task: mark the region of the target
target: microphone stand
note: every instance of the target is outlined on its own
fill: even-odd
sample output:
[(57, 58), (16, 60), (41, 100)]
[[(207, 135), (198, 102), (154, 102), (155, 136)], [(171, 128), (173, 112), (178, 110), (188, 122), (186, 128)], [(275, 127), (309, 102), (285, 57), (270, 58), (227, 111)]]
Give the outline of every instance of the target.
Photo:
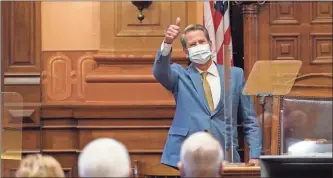
[(261, 155), (264, 155), (264, 125), (265, 127), (264, 122), (265, 117), (264, 115), (265, 111), (265, 107), (266, 101), (265, 102), (266, 97), (269, 97), (273, 95), (270, 93), (260, 93), (255, 96), (260, 97), (260, 102), (262, 113), (262, 123), (261, 125), (262, 131), (261, 135), (262, 133), (262, 146)]

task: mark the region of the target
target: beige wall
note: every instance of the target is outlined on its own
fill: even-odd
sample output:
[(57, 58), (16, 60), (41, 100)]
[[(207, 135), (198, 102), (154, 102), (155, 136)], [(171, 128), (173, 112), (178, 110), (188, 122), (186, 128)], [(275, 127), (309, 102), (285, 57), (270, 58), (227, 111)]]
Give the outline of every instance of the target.
[(100, 30), (100, 14), (99, 10), (100, 8), (100, 2), (42, 2), (41, 19), (42, 17), (42, 51), (55, 51), (88, 50), (98, 50), (99, 46)]
[[(100, 2), (81, 2), (42, 2), (41, 7), (42, 43), (42, 51), (82, 51), (99, 50), (104, 47), (102, 39), (107, 40), (107, 43), (112, 43), (115, 35), (109, 27), (114, 25), (116, 19), (123, 18), (121, 14), (123, 13), (128, 14), (128, 9), (123, 9), (119, 11), (121, 9), (114, 9), (117, 13), (113, 12), (112, 13), (114, 7), (104, 12), (100, 9)], [(202, 2), (188, 2), (187, 9), (188, 7), (187, 14), (182, 15), (188, 19), (182, 19), (183, 23), (202, 23), (202, 17), (203, 9)], [(128, 6), (134, 12), (132, 16), (129, 20), (137, 23), (137, 9), (129, 2), (124, 4), (126, 8)], [(155, 9), (153, 7), (160, 3), (155, 2), (150, 9), (145, 11), (147, 20), (149, 21), (149, 14)], [(117, 43), (107, 47), (108, 50), (114, 48), (118, 51), (122, 51), (116, 48)], [(102, 31), (106, 29), (108, 30), (101, 39), (101, 26), (103, 27)], [(172, 7), (177, 9), (179, 4), (183, 3), (175, 3)], [(104, 28), (103, 24), (113, 24), (108, 26), (108, 28)], [(109, 13), (105, 19), (101, 14)], [(105, 20), (105, 21), (101, 24), (101, 20)], [(152, 46), (158, 46), (157, 43)], [(116, 18), (112, 18), (115, 14)], [(162, 35), (159, 40), (159, 42), (162, 38)], [(194, 11), (188, 9), (195, 9)], [(151, 43), (151, 38), (149, 38), (149, 39)]]

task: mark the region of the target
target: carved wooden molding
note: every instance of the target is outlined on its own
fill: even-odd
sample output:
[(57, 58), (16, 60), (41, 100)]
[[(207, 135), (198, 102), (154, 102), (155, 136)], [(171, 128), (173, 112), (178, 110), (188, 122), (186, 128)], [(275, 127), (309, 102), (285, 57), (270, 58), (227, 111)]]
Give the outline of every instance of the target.
[[(9, 109), (7, 110), (10, 115), (10, 118), (8, 118), (8, 124), (23, 124), (23, 126), (27, 125), (31, 125), (31, 124), (35, 125), (39, 125), (39, 118), (37, 118), (34, 116), (36, 111), (36, 108), (32, 108), (30, 109)], [(38, 110), (37, 112), (39, 112)]]
[(31, 117), (35, 110), (33, 109), (22, 109), (24, 110), (18, 109), (10, 109), (8, 110), (12, 117), (15, 118), (22, 117), (20, 118), (25, 117)]
[(86, 76), (86, 82), (89, 83), (157, 83), (156, 79), (151, 75), (126, 75), (128, 74), (122, 75), (111, 75), (95, 74), (91, 74)]
[(81, 129), (169, 129), (170, 127), (170, 125), (166, 125), (164, 126), (76, 126), (76, 128)]
[(317, 78), (318, 79), (327, 79), (332, 80), (333, 76), (333, 73), (311, 73), (307, 74), (298, 76), (295, 80), (295, 84), (296, 83), (300, 82), (304, 80)]
[(242, 9), (244, 16), (245, 14), (247, 18), (248, 17), (250, 17), (246, 15), (256, 15), (259, 13), (259, 5), (257, 4), (252, 4), (250, 5), (243, 5), (243, 11)]
[(328, 1), (327, 2), (321, 1), (323, 2), (316, 1), (312, 1), (311, 4), (310, 12), (312, 20), (312, 23), (317, 24), (332, 24), (332, 17), (333, 13), (332, 8), (332, 3)]
[(87, 129), (91, 130), (95, 129), (169, 129), (170, 127), (170, 125), (160, 126), (95, 126), (91, 125), (87, 126), (76, 126), (62, 125), (58, 125), (56, 126), (42, 126), (43, 129)]
[(156, 108), (154, 109), (161, 108), (174, 108), (175, 106), (175, 102), (171, 100), (155, 100), (153, 101), (104, 101), (106, 102), (98, 101), (87, 101), (83, 103), (82, 104), (78, 103), (75, 105), (68, 104), (64, 103), (63, 105), (53, 104), (42, 105), (43, 110), (44, 109), (49, 109), (53, 108), (58, 109), (56, 108), (65, 109), (78, 109), (76, 110), (85, 109), (96, 109), (100, 110), (105, 109), (148, 109)]
[[(120, 64), (124, 65), (143, 64), (153, 64), (155, 56), (142, 56), (128, 55), (118, 56), (110, 54), (105, 54), (101, 53), (93, 56), (94, 60), (96, 61), (97, 65), (105, 64), (106, 65)], [(181, 58), (178, 57), (170, 59), (173, 60), (171, 61), (181, 64), (183, 63), (187, 64), (187, 60), (185, 57)]]
[(40, 85), (40, 77), (5, 77), (4, 80), (4, 85)]
[(149, 105), (133, 106), (129, 104), (121, 106), (119, 106), (115, 103), (114, 105), (108, 105), (108, 103), (105, 105), (95, 105), (97, 106), (89, 105), (60, 105), (60, 103), (56, 105), (44, 105), (41, 111), (41, 117), (46, 118), (65, 118), (63, 117), (72, 118), (171, 118), (174, 116), (175, 104), (161, 105), (155, 104), (157, 105)]
[(310, 42), (310, 47), (312, 50), (312, 55), (309, 62), (313, 65), (322, 64), (332, 64), (332, 57), (333, 53), (332, 48), (333, 48), (332, 37), (332, 33), (310, 33), (311, 43)]

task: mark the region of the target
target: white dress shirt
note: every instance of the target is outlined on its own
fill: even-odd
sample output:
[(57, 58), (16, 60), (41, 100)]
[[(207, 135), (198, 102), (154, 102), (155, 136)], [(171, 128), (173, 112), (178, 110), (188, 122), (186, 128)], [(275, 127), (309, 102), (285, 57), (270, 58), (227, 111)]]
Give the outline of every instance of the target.
[[(211, 65), (207, 70), (208, 74), (207, 76), (207, 80), (210, 86), (213, 100), (214, 104), (214, 109), (216, 108), (220, 100), (221, 94), (221, 88), (219, 72), (218, 72), (216, 64), (213, 61)], [(161, 52), (163, 56), (165, 56), (169, 55), (170, 51), (171, 51), (172, 45), (163, 42), (161, 46)], [(203, 71), (199, 70), (201, 69), (196, 68), (200, 73), (200, 75)]]

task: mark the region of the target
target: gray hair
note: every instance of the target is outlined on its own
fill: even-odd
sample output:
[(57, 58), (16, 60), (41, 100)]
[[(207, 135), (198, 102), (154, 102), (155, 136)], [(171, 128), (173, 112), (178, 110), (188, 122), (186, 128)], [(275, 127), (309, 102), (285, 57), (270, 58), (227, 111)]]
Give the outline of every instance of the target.
[(186, 33), (191, 32), (189, 31), (194, 31), (198, 30), (203, 31), (207, 40), (210, 41), (210, 37), (208, 31), (203, 25), (199, 24), (191, 24), (187, 26), (184, 30), (184, 35), (183, 33), (180, 37), (180, 42), (183, 48), (186, 48), (186, 41), (185, 37)]
[(113, 139), (105, 138), (101, 138), (93, 141), (86, 145), (82, 151), (79, 157), (78, 162), (78, 171), (80, 177), (129, 177), (131, 168), (130, 167), (130, 159), (129, 154), (126, 147), (121, 143)]
[(223, 152), (222, 147), (219, 142), (211, 135), (205, 132), (197, 132), (188, 137), (184, 142), (181, 148), (180, 158), (181, 164), (182, 162), (184, 172), (186, 177), (215, 177), (220, 175), (220, 171), (222, 166), (223, 156)]

